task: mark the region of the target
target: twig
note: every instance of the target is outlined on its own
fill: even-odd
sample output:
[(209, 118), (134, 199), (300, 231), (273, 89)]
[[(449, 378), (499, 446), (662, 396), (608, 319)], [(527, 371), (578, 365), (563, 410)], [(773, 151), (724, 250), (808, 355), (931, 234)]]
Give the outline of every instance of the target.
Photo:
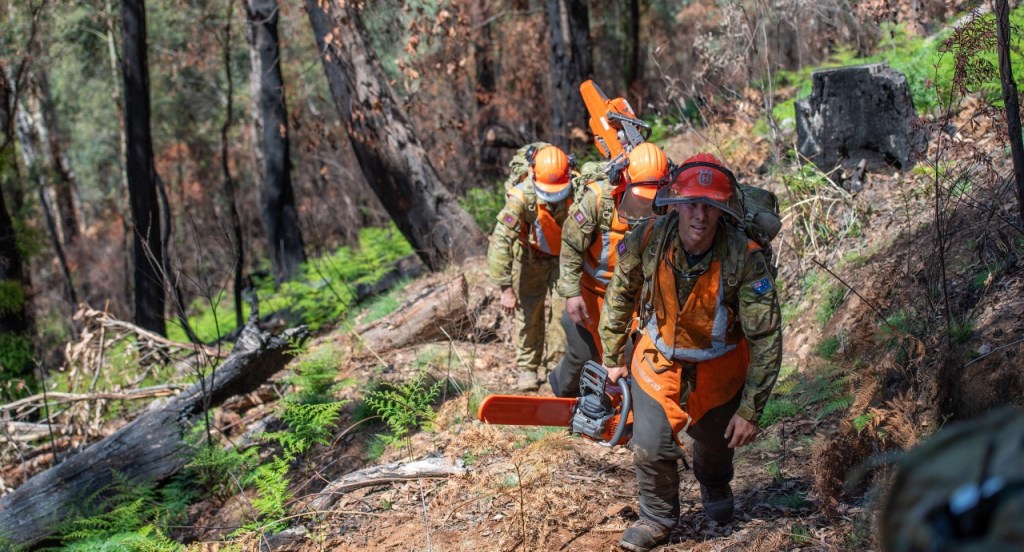
[[(900, 335), (904, 333), (896, 328), (890, 323), (886, 319), (879, 309), (873, 304), (864, 298), (860, 293), (844, 280), (816, 259), (812, 257), (811, 261), (829, 274), (843, 285), (861, 300), (865, 304), (872, 309), (878, 318), (892, 331), (894, 335)], [(901, 339), (900, 346), (907, 359), (911, 358)]]
[(126, 392), (105, 392), (85, 394), (63, 393), (46, 393), (45, 388), (43, 393), (30, 396), (5, 405), (0, 405), (0, 411), (10, 411), (25, 405), (34, 403), (40, 400), (47, 403), (52, 399), (59, 403), (66, 403), (95, 400), (131, 400), (176, 395), (184, 386), (170, 384), (157, 386)]
[(1009, 343), (1005, 344), (994, 349), (986, 353), (975, 358), (964, 364), (962, 368), (965, 368), (976, 362), (985, 358), (999, 351), (1020, 343), (1024, 342), (1024, 338), (1021, 338)]

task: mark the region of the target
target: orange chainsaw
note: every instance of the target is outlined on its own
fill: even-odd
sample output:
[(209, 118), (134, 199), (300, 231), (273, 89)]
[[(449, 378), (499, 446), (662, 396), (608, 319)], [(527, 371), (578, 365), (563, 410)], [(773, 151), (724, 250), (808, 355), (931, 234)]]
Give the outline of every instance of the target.
[(548, 426), (568, 427), (570, 431), (597, 441), (606, 446), (625, 444), (632, 435), (631, 397), (628, 382), (624, 379), (619, 379), (614, 386), (607, 382), (607, 370), (597, 362), (589, 361), (585, 364), (580, 381), (580, 398), (566, 398), (508, 395), (491, 395), (485, 398), (478, 411), (478, 419), (484, 423), (505, 425)]
[(625, 154), (648, 138), (651, 126), (638, 118), (627, 101), (621, 97), (610, 100), (592, 80), (588, 80), (580, 85), (580, 92), (590, 116), (589, 125), (594, 137), (594, 144), (603, 158), (610, 159)]

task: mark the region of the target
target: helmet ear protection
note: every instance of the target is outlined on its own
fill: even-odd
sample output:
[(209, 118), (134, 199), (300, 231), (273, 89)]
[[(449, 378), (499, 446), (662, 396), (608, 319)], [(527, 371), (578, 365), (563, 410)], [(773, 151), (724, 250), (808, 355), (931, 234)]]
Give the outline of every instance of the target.
[(535, 145), (529, 145), (525, 153), (526, 160), (531, 168), (535, 166), (535, 160), (538, 149)]

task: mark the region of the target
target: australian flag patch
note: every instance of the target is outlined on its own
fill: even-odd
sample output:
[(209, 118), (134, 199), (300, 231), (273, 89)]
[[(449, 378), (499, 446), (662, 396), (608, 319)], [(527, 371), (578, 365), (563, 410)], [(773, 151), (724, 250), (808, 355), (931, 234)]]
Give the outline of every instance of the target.
[(761, 296), (774, 289), (773, 284), (770, 277), (766, 276), (750, 284), (752, 288), (756, 295)]

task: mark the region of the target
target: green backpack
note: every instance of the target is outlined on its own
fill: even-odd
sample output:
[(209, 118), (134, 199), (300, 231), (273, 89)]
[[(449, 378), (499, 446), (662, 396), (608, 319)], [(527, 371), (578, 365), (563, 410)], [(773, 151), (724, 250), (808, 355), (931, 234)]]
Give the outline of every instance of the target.
[(879, 538), (882, 549), (893, 552), (939, 550), (1003, 551), (1024, 549), (1024, 410), (1005, 406), (976, 420), (950, 425), (897, 461), (897, 469), (890, 488), (883, 502), (879, 518)]
[(774, 278), (778, 276), (775, 256), (771, 241), (778, 235), (782, 224), (779, 204), (776, 194), (762, 188), (743, 184), (739, 184), (744, 215), (742, 227), (749, 238), (757, 242), (760, 246)]
[(521, 147), (517, 150), (508, 164), (509, 170), (509, 175), (505, 182), (505, 191), (507, 192), (525, 180), (529, 175), (531, 165), (530, 158), (536, 151), (551, 144), (544, 142), (534, 142)]

